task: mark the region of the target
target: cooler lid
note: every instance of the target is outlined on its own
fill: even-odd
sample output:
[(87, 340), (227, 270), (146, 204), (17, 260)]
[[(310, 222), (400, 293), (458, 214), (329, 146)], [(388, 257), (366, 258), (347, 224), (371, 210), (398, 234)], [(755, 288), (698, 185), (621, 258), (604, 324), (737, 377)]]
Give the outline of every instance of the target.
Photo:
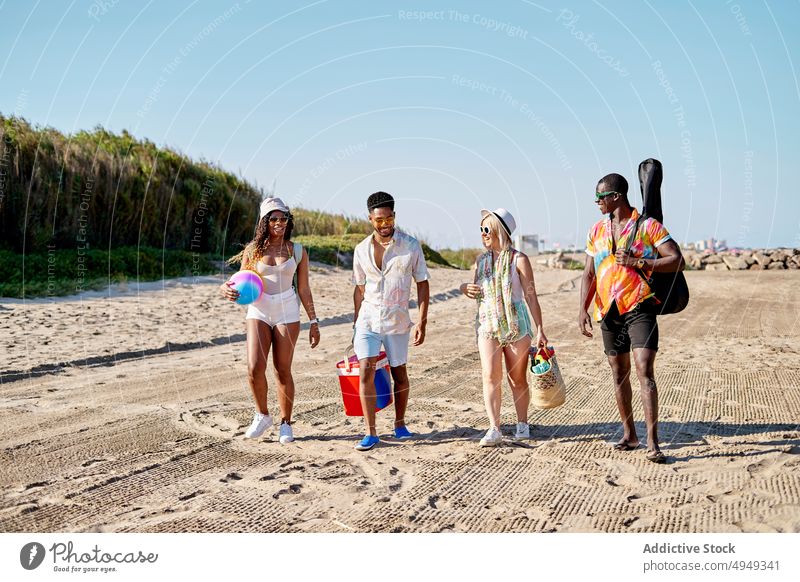
[[(388, 365), (388, 358), (385, 352), (381, 351), (378, 356), (377, 367), (382, 368)], [(349, 358), (350, 367), (351, 371), (360, 369), (359, 361), (356, 355), (354, 355)], [(345, 368), (345, 360), (337, 362), (336, 366), (340, 375), (347, 374), (347, 370)]]

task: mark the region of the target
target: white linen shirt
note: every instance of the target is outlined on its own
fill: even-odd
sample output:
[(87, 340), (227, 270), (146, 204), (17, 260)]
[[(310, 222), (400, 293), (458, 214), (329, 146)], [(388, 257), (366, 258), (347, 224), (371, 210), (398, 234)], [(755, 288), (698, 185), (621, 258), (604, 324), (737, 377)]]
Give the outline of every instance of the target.
[(383, 268), (379, 270), (375, 262), (371, 234), (356, 246), (354, 253), (353, 268), (353, 285), (365, 285), (365, 292), (356, 324), (357, 328), (380, 334), (407, 334), (413, 325), (409, 312), (410, 291), (412, 277), (417, 282), (428, 281), (429, 275), (421, 246), (415, 238), (395, 228), (392, 242), (384, 249)]

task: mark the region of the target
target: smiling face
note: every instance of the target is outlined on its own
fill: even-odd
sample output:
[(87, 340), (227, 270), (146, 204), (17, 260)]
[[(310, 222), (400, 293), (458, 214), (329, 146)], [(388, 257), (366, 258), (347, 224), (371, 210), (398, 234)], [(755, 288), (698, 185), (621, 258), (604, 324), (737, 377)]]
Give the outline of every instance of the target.
[(373, 209), (368, 216), (373, 227), (380, 237), (385, 238), (389, 238), (393, 236), (395, 228), (394, 222), (395, 216), (394, 211), (387, 207), (383, 207)]
[[(602, 214), (609, 214), (614, 212), (619, 208), (623, 206), (630, 206), (627, 200), (628, 184), (624, 177), (618, 174), (609, 174), (601, 179), (597, 184), (595, 191), (595, 202)], [(596, 196), (601, 195), (599, 199)]]
[[(493, 243), (497, 238), (497, 236), (493, 229), (488, 216), (481, 221), (481, 238), (484, 248), (489, 249), (492, 247)], [(488, 233), (486, 232), (488, 229)]]
[(269, 214), (268, 220), (270, 237), (280, 238), (284, 236), (288, 223), (288, 217), (283, 211), (274, 211)]
[[(499, 219), (493, 214), (488, 214), (481, 220), (481, 238), (483, 245), (486, 249), (492, 249), (496, 251), (501, 251), (511, 246), (511, 240)], [(486, 229), (490, 230), (487, 234)]]
[(619, 197), (619, 194), (614, 194), (605, 196), (595, 201), (602, 215), (603, 214), (607, 214), (613, 211), (616, 207), (616, 201)]
[[(614, 212), (622, 203), (623, 199), (623, 195), (615, 190), (609, 185), (599, 182), (596, 188), (595, 201), (601, 214), (608, 214)], [(597, 198), (598, 194), (603, 195), (599, 198)]]

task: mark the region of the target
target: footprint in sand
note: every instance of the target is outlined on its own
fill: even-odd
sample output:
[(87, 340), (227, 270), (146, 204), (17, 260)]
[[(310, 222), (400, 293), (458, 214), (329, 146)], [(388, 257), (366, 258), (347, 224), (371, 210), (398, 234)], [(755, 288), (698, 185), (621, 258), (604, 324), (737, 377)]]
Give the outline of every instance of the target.
[(273, 499), (277, 499), (281, 496), (287, 494), (299, 494), (302, 490), (302, 484), (291, 484), (288, 488), (280, 490), (272, 495)]
[(232, 472), (227, 474), (224, 478), (220, 479), (220, 482), (226, 483), (230, 483), (232, 482), (241, 480), (243, 477), (238, 473), (236, 472)]
[(247, 424), (247, 420), (243, 421), (239, 419), (246, 419), (249, 409), (223, 404), (219, 404), (182, 411), (178, 414), (177, 422), (179, 427), (204, 435), (228, 440), (235, 436), (243, 434), (242, 427)]

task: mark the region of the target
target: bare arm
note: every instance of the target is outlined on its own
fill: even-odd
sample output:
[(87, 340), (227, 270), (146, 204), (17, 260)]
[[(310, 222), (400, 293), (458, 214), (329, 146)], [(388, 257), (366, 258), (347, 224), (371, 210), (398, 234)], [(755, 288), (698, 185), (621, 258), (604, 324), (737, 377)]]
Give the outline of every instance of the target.
[[(309, 282), (309, 261), (307, 252), (303, 248), (303, 255), (300, 263), (297, 267), (297, 292), (301, 302), (310, 320), (314, 320), (317, 318), (311, 290)], [(312, 348), (316, 347), (319, 343), (320, 335), (318, 321), (310, 325), (309, 339)]]
[(541, 309), (536, 291), (532, 266), (528, 257), (521, 252), (517, 262), (517, 267), (526, 302), (536, 325), (538, 329), (543, 327), (543, 321)]
[(674, 240), (669, 240), (656, 248), (660, 256), (656, 259), (646, 259), (644, 269), (656, 272), (674, 272), (683, 271), (685, 267), (685, 261), (680, 249)]
[(547, 343), (547, 338), (544, 333), (542, 312), (536, 291), (533, 270), (529, 258), (523, 253), (519, 253), (517, 260), (517, 268), (524, 293), (524, 297), (535, 323), (537, 332), (536, 343), (538, 347), (546, 347)]
[(588, 312), (595, 295), (596, 289), (596, 277), (594, 263), (594, 257), (587, 254), (583, 273), (581, 279), (581, 286), (579, 300), (578, 328), (585, 337), (593, 337), (591, 332), (592, 326), (591, 319)]
[(459, 288), (462, 293), (471, 299), (476, 299), (479, 295), (481, 291), (480, 286), (476, 285), (477, 265), (477, 261), (472, 265), (471, 276), (472, 283), (462, 283)]
[[(680, 249), (674, 240), (668, 240), (657, 247), (656, 250), (659, 254), (659, 258), (652, 258), (644, 259), (644, 265), (640, 268), (647, 273), (655, 272), (668, 273), (672, 273), (684, 270), (685, 266), (685, 261)], [(628, 253), (623, 249), (619, 249), (615, 255), (616, 263), (627, 267), (638, 268), (638, 262), (640, 258)]]
[(417, 281), (417, 300), (419, 311), (419, 321), (416, 328), (413, 344), (415, 346), (421, 345), (424, 341), (426, 333), (427, 320), (430, 295), (429, 288), (429, 280)]
[(358, 318), (358, 317), (365, 293), (365, 285), (356, 285), (354, 289), (353, 300), (354, 298), (354, 316), (353, 321), (354, 325)]
[[(236, 289), (232, 288), (232, 284), (229, 280), (222, 283), (220, 287), (220, 292), (223, 297), (224, 298), (229, 301), (234, 302), (238, 299), (239, 293)], [(255, 270), (254, 266), (248, 257), (246, 252), (242, 252), (242, 259), (240, 267), (241, 270)]]
[(316, 319), (316, 313), (309, 281), (309, 261), (307, 252), (303, 248), (303, 255), (300, 263), (297, 268), (297, 276), (298, 294), (301, 302), (310, 320)]

